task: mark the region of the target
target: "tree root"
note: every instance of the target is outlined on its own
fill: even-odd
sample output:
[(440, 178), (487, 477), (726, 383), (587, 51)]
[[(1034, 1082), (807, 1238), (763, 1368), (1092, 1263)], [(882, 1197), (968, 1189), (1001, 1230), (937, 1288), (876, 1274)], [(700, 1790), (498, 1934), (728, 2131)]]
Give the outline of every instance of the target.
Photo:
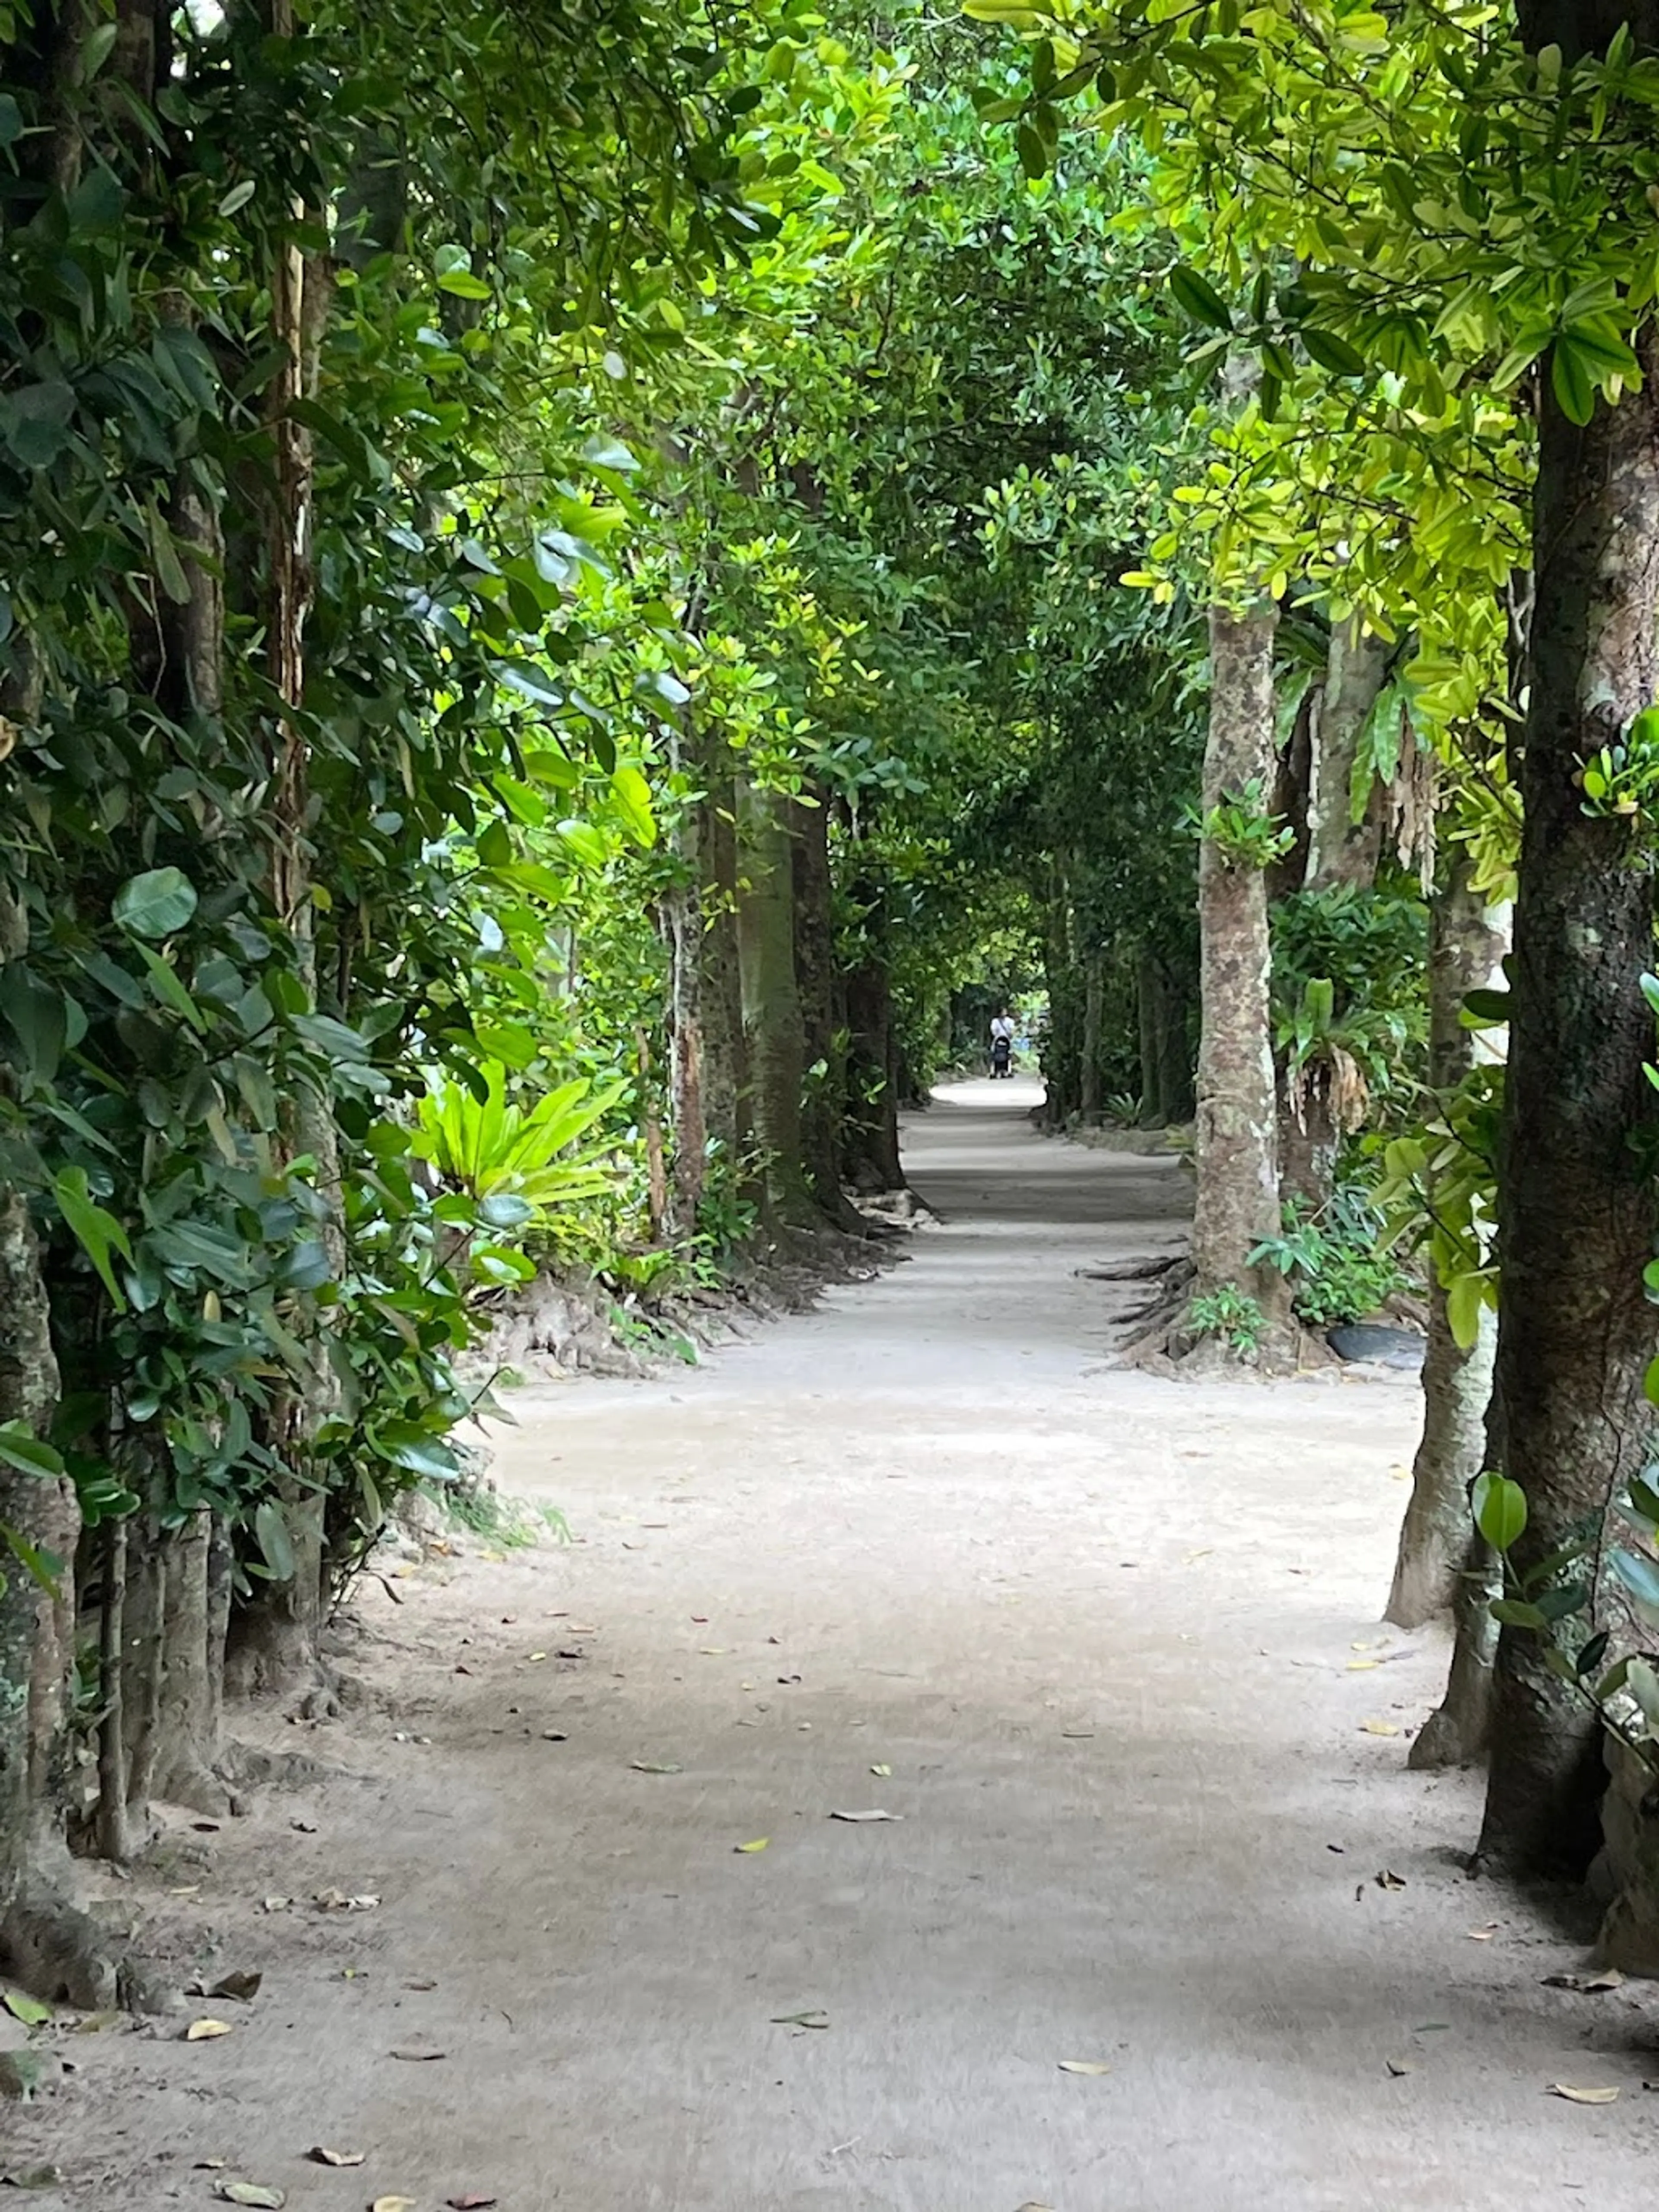
[(109, 1932), (54, 1886), (33, 1877), (24, 1882), (0, 1929), (0, 1956), (12, 1980), (47, 2004), (64, 2003), (89, 2011), (126, 2010), (153, 2014), (173, 2011), (179, 1999), (139, 1962), (116, 1950)]

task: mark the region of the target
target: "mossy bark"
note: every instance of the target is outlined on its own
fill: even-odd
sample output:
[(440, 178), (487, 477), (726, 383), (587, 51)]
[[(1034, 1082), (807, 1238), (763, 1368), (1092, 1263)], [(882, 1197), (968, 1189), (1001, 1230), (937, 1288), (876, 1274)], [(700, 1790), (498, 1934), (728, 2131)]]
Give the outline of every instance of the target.
[[(1525, 827), (1518, 875), (1498, 1245), (1502, 1285), (1492, 1442), (1495, 1462), (1526, 1492), (1531, 1518), (1513, 1563), (1521, 1572), (1600, 1519), (1623, 1482), (1645, 1464), (1653, 1421), (1642, 1382), (1659, 1334), (1642, 1285), (1655, 1231), (1651, 1158), (1659, 1139), (1659, 1099), (1644, 1071), (1653, 1054), (1653, 1018), (1638, 985), (1653, 957), (1653, 882), (1630, 822), (1588, 815), (1577, 779), (1582, 761), (1622, 738), (1659, 690), (1659, 336), (1651, 322), (1638, 337), (1644, 383), (1581, 428), (1568, 421), (1541, 377), (1529, 694), (1519, 764)], [(1482, 1856), (1522, 1871), (1579, 1871), (1596, 1849), (1601, 1753), (1582, 1701), (1547, 1670), (1538, 1638), (1507, 1630), (1500, 1638)], [(1628, 10), (1577, 10), (1567, 59), (1597, 45), (1587, 16), (1616, 26)], [(1534, 28), (1554, 12), (1537, 7), (1522, 12)]]
[[(1271, 1267), (1249, 1263), (1252, 1249), (1279, 1231), (1277, 1102), (1269, 1017), (1270, 948), (1267, 885), (1262, 870), (1238, 863), (1208, 836), (1201, 845), (1200, 867), (1202, 1025), (1197, 1073), (1196, 1153), (1197, 1188), (1192, 1252), (1199, 1294), (1233, 1285), (1257, 1300), (1264, 1316), (1263, 1361), (1273, 1365), (1293, 1357), (1294, 1338), (1286, 1279)], [(1276, 610), (1263, 603), (1241, 616), (1217, 608), (1210, 615), (1211, 701), (1202, 786), (1205, 815), (1225, 802), (1271, 789), (1275, 749), (1273, 669)]]

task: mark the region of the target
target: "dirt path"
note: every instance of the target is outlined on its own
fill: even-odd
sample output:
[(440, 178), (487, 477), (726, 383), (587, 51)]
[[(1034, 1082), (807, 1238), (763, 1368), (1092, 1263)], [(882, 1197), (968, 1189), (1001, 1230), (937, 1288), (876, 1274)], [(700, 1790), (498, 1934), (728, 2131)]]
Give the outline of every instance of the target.
[[(1184, 1388), (1100, 1368), (1120, 1292), (1074, 1271), (1167, 1243), (1186, 1198), (1173, 1164), (1040, 1141), (1015, 1114), (1018, 1085), (957, 1091), (909, 1134), (916, 1183), (944, 1217), (896, 1270), (680, 1377), (542, 1393), (501, 1449), (502, 1480), (567, 1511), (580, 1544), (414, 1578), (403, 1608), (369, 1598), (357, 1667), (381, 1699), (304, 1746), (350, 1772), (208, 1837), (181, 1829), (173, 1859), (138, 1888), (154, 1932), (212, 1929), (202, 1966), (264, 1966), (267, 1985), (228, 2039), (194, 2045), (106, 2033), (76, 2045), (83, 2076), (14, 2128), (80, 2183), (76, 2199), (131, 2212), (210, 2202), (224, 2172), (285, 2188), (293, 2212), (406, 2194), (424, 2212), (471, 2191), (516, 2212), (1474, 2212), (1583, 2202), (1614, 2212), (1650, 2203), (1659, 2127), (1654, 1996), (1579, 1996), (1539, 1987), (1578, 1954), (1512, 1900), (1456, 1870), (1476, 1815), (1469, 1784), (1409, 1777), (1401, 1754), (1437, 1689), (1442, 1653), (1376, 1627), (1417, 1414), (1414, 1389), (1396, 1382)], [(331, 1887), (380, 1898), (372, 1911), (260, 1913), (259, 1897)], [(1582, 2108), (1545, 2094), (1553, 2081), (1621, 2087), (1617, 2106)], [(367, 2151), (362, 2168), (333, 2172), (301, 2161), (313, 2142)], [(847, 1825), (829, 1814), (877, 1808), (901, 1821)]]

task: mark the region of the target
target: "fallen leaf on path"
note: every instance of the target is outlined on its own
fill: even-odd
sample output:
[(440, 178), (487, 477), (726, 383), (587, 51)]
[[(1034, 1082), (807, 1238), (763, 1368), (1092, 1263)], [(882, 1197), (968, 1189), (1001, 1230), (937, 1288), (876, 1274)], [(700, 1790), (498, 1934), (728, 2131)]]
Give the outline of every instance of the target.
[(699, 1656), (728, 1656), (728, 1647), (699, 1647)]
[(1068, 1728), (1061, 1730), (1062, 1738), (1075, 1740), (1092, 1740), (1096, 1732), (1093, 1729), (1076, 1728)]
[(1018, 2208), (1018, 2212), (1054, 2212), (1054, 2207), (1032, 2200)]
[(210, 2157), (194, 2161), (192, 2170), (202, 2171), (222, 2171), (229, 2166), (230, 2160), (222, 2157)]
[(202, 2018), (190, 2023), (185, 2032), (183, 2039), (191, 2043), (222, 2038), (234, 2033), (230, 2024), (210, 2018)]
[(554, 1742), (562, 1742), (569, 1741), (568, 1732), (560, 1729), (550, 1729), (541, 1731), (541, 1740)]
[(573, 1648), (561, 1648), (556, 1650), (555, 1656), (562, 1660), (578, 1661), (585, 1661), (588, 1655), (583, 1650)]
[(441, 2060), (447, 2057), (447, 2052), (442, 2050), (399, 2047), (392, 2050), (390, 2055), (395, 2060), (414, 2063), (429, 2063)]
[(769, 1846), (770, 1838), (762, 1838), (738, 1844), (734, 1849), (738, 1854), (750, 1855), (764, 1851)]
[(320, 2145), (312, 2147), (306, 2155), (313, 2161), (332, 2168), (350, 2168), (363, 2166), (367, 2154), (360, 2151), (343, 2151)]
[(893, 1770), (890, 1764), (879, 1763), (872, 1765), (868, 1771), (872, 1776), (880, 1778), (890, 1778)]
[(230, 2181), (219, 2184), (216, 2193), (220, 2199), (243, 2207), (261, 2208), (261, 2212), (281, 2212), (286, 2203), (285, 2193), (279, 2189), (242, 2181)]
[(1407, 1886), (1405, 1879), (1400, 1876), (1391, 1869), (1385, 1869), (1379, 1871), (1374, 1878), (1376, 1886), (1386, 1890), (1396, 1891), (1402, 1890)]
[(1542, 1978), (1542, 1985), (1585, 1994), (1601, 1993), (1616, 1990), (1624, 1984), (1626, 1976), (1617, 1968), (1607, 1968), (1586, 1974), (1572, 1972), (1547, 1975)]
[(576, 1638), (594, 1636), (601, 1632), (598, 1626), (584, 1625), (571, 1623), (568, 1626), (567, 1633)]
[(405, 2195), (392, 2194), (380, 2197), (374, 2200), (368, 2212), (415, 2212), (416, 2200)]
[(419, 1992), (429, 1992), (434, 1990), (438, 1985), (434, 1979), (424, 1978), (407, 1979), (403, 1985), (409, 1990)]
[(1485, 1942), (1492, 1941), (1498, 1930), (1499, 1923), (1493, 1923), (1467, 1931), (1468, 1940)]
[(1381, 1663), (1376, 1659), (1365, 1658), (1351, 1660), (1346, 1663), (1346, 1671), (1362, 1671), (1374, 1669)]
[(544, 1651), (535, 1651), (527, 1656), (529, 1663), (537, 1663), (545, 1661), (548, 1654)]
[(0, 2174), (0, 2184), (21, 2191), (40, 2191), (59, 2187), (64, 2179), (61, 2169), (54, 2165), (48, 2164), (9, 2170)]
[(1620, 2094), (1619, 2087), (1583, 2087), (1558, 2082), (1550, 2084), (1548, 2094), (1574, 2103), (1584, 2105), (1607, 2105), (1617, 2100)]
[(8, 2013), (25, 2026), (36, 2026), (49, 2022), (53, 2017), (52, 2007), (19, 1990), (7, 1988), (0, 2000)]
[(1415, 2061), (1403, 2058), (1389, 2058), (1384, 2062), (1390, 2076), (1401, 2077), (1417, 2070)]
[(294, 1901), (292, 1897), (272, 1895), (263, 1899), (260, 1909), (267, 1914), (275, 1914), (291, 1910)]
[(452, 2212), (487, 2212), (487, 2209), (497, 2205), (498, 2200), (495, 2196), (474, 2192), (465, 2192), (445, 2200)]
[(651, 1775), (675, 1775), (683, 1771), (681, 1765), (672, 1762), (655, 1762), (636, 1760), (630, 1762), (632, 1771)]
[(830, 2025), (829, 2014), (819, 2008), (789, 2015), (772, 2016), (770, 2024), (789, 2026), (805, 2029), (826, 2030)]
[(1091, 2076), (1101, 2076), (1109, 2074), (1111, 2069), (1108, 2063), (1095, 2061), (1062, 2060), (1058, 2063), (1059, 2070), (1073, 2075)]
[(290, 1821), (290, 1827), (295, 1832), (307, 1834), (318, 1832), (318, 1823), (313, 1820), (300, 1818), (295, 1818)]
[(1401, 1731), (1399, 1724), (1382, 1719), (1367, 1719), (1360, 1724), (1362, 1732), (1381, 1736), (1397, 1736)]
[(334, 1887), (314, 1894), (313, 1902), (320, 1910), (359, 1912), (376, 1910), (380, 1903), (380, 1896), (373, 1894), (349, 1895)]
[(258, 1994), (264, 1977), (260, 1972), (250, 1970), (235, 1970), (227, 1974), (204, 1992), (209, 1997), (228, 1997), (243, 2002), (249, 2002)]
[(831, 1820), (846, 1823), (860, 1824), (898, 1821), (904, 1817), (881, 1809), (832, 1811), (829, 1816)]

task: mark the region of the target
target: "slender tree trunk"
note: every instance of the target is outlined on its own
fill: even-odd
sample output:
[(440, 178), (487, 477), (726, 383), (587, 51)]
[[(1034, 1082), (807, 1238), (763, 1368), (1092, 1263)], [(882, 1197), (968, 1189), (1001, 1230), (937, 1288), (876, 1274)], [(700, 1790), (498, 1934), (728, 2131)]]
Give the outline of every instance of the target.
[[(1496, 1346), (1496, 1321), (1485, 1314), (1477, 1342), (1466, 1351), (1455, 1343), (1447, 1317), (1445, 1292), (1437, 1280), (1431, 1284), (1428, 1340), (1423, 1372), (1424, 1424), (1385, 1618), (1409, 1629), (1449, 1608), (1473, 1540), (1468, 1490), (1485, 1464), (1486, 1425)], [(1501, 963), (1508, 945), (1508, 914), (1488, 907), (1469, 889), (1470, 867), (1465, 848), (1455, 846), (1431, 908), (1430, 1084), (1442, 1096), (1454, 1090), (1481, 1055), (1481, 1039), (1493, 1033), (1468, 1030), (1460, 1018), (1463, 1000), (1471, 989), (1502, 984)]]
[(802, 1096), (805, 1071), (804, 1018), (795, 968), (793, 854), (787, 817), (787, 800), (746, 784), (738, 804), (739, 890), (738, 926), (743, 1018), (752, 1088), (755, 1135), (763, 1157), (763, 1182), (768, 1207), (777, 1221), (804, 1227), (819, 1218), (805, 1176)]
[(1327, 673), (1313, 724), (1309, 805), (1309, 851), (1304, 888), (1320, 891), (1346, 884), (1366, 889), (1375, 884), (1382, 848), (1381, 818), (1376, 805), (1366, 802), (1356, 820), (1352, 792), (1360, 738), (1382, 688), (1390, 647), (1365, 629), (1356, 617), (1335, 626), (1331, 635)]
[[(1659, 1131), (1659, 1102), (1643, 1070), (1654, 1051), (1654, 1021), (1637, 983), (1653, 957), (1653, 884), (1629, 822), (1588, 816), (1577, 780), (1581, 762), (1623, 736), (1659, 692), (1659, 335), (1651, 322), (1638, 337), (1644, 384), (1580, 428), (1566, 420), (1543, 373), (1534, 538), (1536, 588), (1521, 781), (1525, 828), (1518, 876), (1498, 1243), (1501, 1291), (1492, 1441), (1496, 1463), (1526, 1492), (1531, 1519), (1514, 1562), (1522, 1571), (1602, 1515), (1618, 1488), (1646, 1462), (1652, 1419), (1641, 1384), (1656, 1337), (1641, 1276), (1653, 1249), (1652, 1145)], [(1500, 1639), (1483, 1856), (1520, 1870), (1579, 1871), (1595, 1849), (1600, 1748), (1580, 1702), (1544, 1668), (1539, 1638), (1505, 1629)], [(1587, 17), (1623, 20), (1627, 9), (1577, 11), (1567, 60), (1601, 40)], [(1553, 16), (1551, 8), (1522, 7), (1528, 28)], [(1651, 33), (1659, 9), (1640, 18)]]
[[(1269, 1266), (1250, 1266), (1248, 1255), (1260, 1242), (1279, 1234), (1277, 1103), (1269, 1019), (1270, 946), (1266, 879), (1261, 870), (1233, 864), (1214, 839), (1205, 837), (1200, 860), (1202, 1024), (1197, 1080), (1196, 1196), (1192, 1247), (1197, 1291), (1206, 1294), (1232, 1285), (1256, 1299), (1267, 1320), (1263, 1345), (1267, 1364), (1289, 1357), (1294, 1342), (1286, 1279)], [(1204, 813), (1255, 788), (1261, 794), (1270, 790), (1275, 752), (1272, 663), (1277, 611), (1265, 604), (1240, 617), (1216, 608), (1210, 617), (1212, 704), (1203, 772)]]
[(670, 1111), (672, 1154), (668, 1208), (669, 1231), (677, 1242), (686, 1243), (696, 1234), (704, 1183), (708, 1133), (704, 1105), (703, 977), (705, 911), (702, 885), (704, 801), (689, 809), (678, 835), (680, 878), (665, 897), (664, 915), (670, 956)]
[(704, 810), (701, 839), (703, 921), (699, 991), (702, 1012), (702, 1106), (708, 1138), (720, 1146), (732, 1173), (742, 1167), (753, 1132), (752, 1097), (744, 1022), (738, 922), (738, 880), (735, 793), (730, 774), (710, 777), (710, 797)]
[(1085, 1122), (1098, 1122), (1102, 1114), (1101, 1051), (1104, 991), (1103, 957), (1097, 950), (1086, 956), (1085, 965), (1085, 988), (1079, 1073), (1079, 1113)]
[(901, 1078), (894, 1033), (890, 980), (885, 964), (874, 956), (848, 975), (844, 984), (850, 1042), (848, 1109), (843, 1131), (843, 1155), (848, 1179), (857, 1188), (875, 1192), (902, 1190), (905, 1181), (901, 1161), (897, 1112)]
[(866, 1225), (842, 1193), (840, 1179), (840, 1139), (845, 1091), (844, 1052), (836, 1035), (832, 878), (828, 842), (828, 810), (821, 791), (791, 803), (787, 817), (791, 836), (794, 963), (801, 1013), (805, 1074), (802, 1109), (802, 1158), (809, 1189), (825, 1217), (852, 1233), (860, 1233)]

